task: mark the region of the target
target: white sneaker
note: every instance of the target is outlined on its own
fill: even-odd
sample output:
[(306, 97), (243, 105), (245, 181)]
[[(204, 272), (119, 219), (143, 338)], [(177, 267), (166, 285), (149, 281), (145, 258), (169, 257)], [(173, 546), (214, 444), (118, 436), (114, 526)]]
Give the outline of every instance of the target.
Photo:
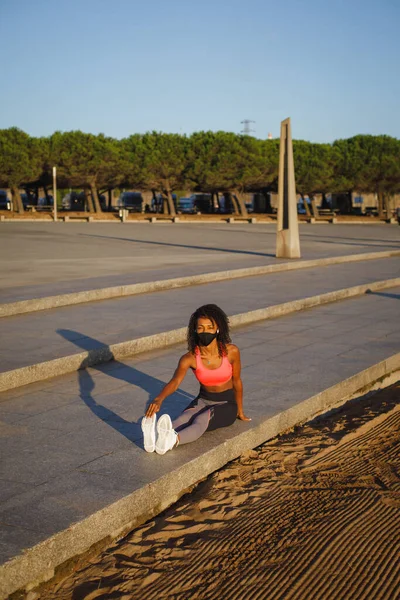
[(143, 417), (141, 424), (142, 429), (144, 438), (144, 448), (146, 452), (154, 452), (155, 448), (156, 434), (156, 413), (151, 417)]
[(163, 414), (159, 419), (157, 425), (157, 440), (155, 445), (155, 449), (156, 453), (161, 454), (165, 454), (169, 450), (175, 447), (178, 437), (172, 426), (172, 422), (168, 414)]

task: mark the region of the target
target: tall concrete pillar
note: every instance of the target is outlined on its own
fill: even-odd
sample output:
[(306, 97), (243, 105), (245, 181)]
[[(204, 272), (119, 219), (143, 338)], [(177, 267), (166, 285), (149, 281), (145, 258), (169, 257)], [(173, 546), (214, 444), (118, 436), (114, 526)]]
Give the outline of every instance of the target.
[(290, 118), (281, 122), (280, 152), (279, 173), (278, 198), (278, 210), (277, 233), (276, 258), (300, 258), (300, 246), (298, 225), (296, 192), (292, 142)]

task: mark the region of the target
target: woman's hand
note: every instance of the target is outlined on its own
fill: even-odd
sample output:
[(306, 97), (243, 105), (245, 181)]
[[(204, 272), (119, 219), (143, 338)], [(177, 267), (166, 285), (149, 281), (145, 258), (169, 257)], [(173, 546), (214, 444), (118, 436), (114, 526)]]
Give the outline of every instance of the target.
[(162, 402), (156, 399), (149, 405), (145, 414), (146, 417), (151, 418), (155, 413), (159, 412)]
[(238, 412), (237, 417), (238, 419), (244, 421), (249, 421), (253, 420), (251, 418), (246, 416), (243, 412), (239, 413)]

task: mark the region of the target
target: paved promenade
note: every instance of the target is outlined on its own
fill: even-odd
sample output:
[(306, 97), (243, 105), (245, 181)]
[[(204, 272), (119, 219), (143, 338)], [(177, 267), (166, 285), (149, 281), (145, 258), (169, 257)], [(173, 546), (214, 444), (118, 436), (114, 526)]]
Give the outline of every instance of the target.
[[(163, 478), (170, 498), (176, 477), (178, 488), (184, 473), (195, 473), (200, 458), (203, 470), (220, 455), (223, 465), (227, 445), (237, 444), (243, 433), (260, 432), (267, 422), (300, 405), (305, 400), (400, 352), (400, 288), (391, 288), (236, 329), (232, 338), (242, 351), (245, 412), (254, 419), (249, 423), (237, 421), (232, 427), (207, 434), (197, 443), (181, 447), (163, 457), (143, 451), (140, 421), (148, 402), (156, 395), (171, 376), (185, 345), (143, 354), (0, 393), (0, 565), (43, 541), (43, 570), (52, 547), (46, 540), (68, 529), (65, 556), (81, 542), (73, 537), (80, 523), (93, 518), (92, 531), (101, 526), (95, 515), (137, 492), (151, 499), (151, 486)], [(217, 302), (231, 315), (347, 287), (400, 276), (399, 258), (388, 258), (247, 278), (50, 310), (1, 319), (0, 370), (4, 371), (96, 347), (185, 326), (192, 311), (203, 302)], [(73, 224), (64, 230), (73, 254), (87, 244), (86, 258), (77, 260), (75, 274), (63, 267), (60, 252), (66, 248), (51, 228), (41, 231), (18, 224), (21, 240), (7, 267), (4, 258), (0, 262), (0, 271), (8, 280), (0, 298), (4, 302), (41, 294), (66, 292), (76, 285), (83, 289), (113, 284), (118, 277), (125, 283), (261, 264), (276, 260), (256, 250), (268, 238), (272, 255), (275, 229), (253, 225), (230, 226), (228, 241), (224, 224), (201, 231), (199, 226), (133, 226), (115, 225), (118, 232), (157, 231), (156, 253), (128, 260), (128, 275), (107, 263), (101, 276), (87, 277), (93, 263), (100, 269), (101, 260), (94, 261), (95, 252), (119, 252), (122, 259), (121, 240), (103, 242), (78, 238), (89, 231), (98, 235), (101, 225)], [(393, 226), (323, 226), (302, 230), (303, 258), (311, 258), (397, 249), (399, 230)], [(198, 383), (190, 373), (178, 391), (164, 403), (162, 410), (176, 416), (197, 393)], [(0, 245), (5, 253), (7, 226), (0, 226)], [(39, 259), (44, 249), (48, 258), (48, 274)], [(23, 266), (20, 252), (26, 240), (27, 265)], [(173, 235), (180, 249), (160, 245), (160, 241), (173, 245)], [(113, 233), (108, 226), (101, 230), (107, 238)], [(7, 241), (15, 251), (16, 242), (11, 235)], [(141, 254), (144, 240), (134, 246)], [(214, 248), (220, 238), (221, 249)]]
[(4, 318), (0, 322), (2, 333), (0, 341), (0, 372), (30, 365), (98, 347), (104, 344), (111, 344), (186, 326), (191, 313), (201, 304), (213, 302), (223, 307), (227, 314), (236, 314), (357, 285), (400, 276), (400, 257), (307, 269), (303, 271), (271, 274), (154, 293), (96, 302)]
[[(235, 331), (233, 338), (242, 350), (245, 412), (254, 419), (251, 423), (237, 422), (230, 428), (208, 434), (197, 443), (179, 448), (163, 457), (143, 452), (140, 425), (140, 419), (149, 400), (154, 397), (171, 375), (179, 356), (185, 351), (183, 346), (139, 356), (123, 363), (116, 362), (0, 394), (1, 443), (0, 490), (0, 522), (2, 530), (0, 558), (3, 562), (29, 547), (64, 529), (154, 480), (173, 471), (214, 447), (328, 387), (398, 352), (400, 347), (399, 288), (317, 308)], [(180, 390), (163, 404), (163, 410), (175, 416), (197, 392), (197, 384), (193, 376), (188, 375)]]
[[(276, 224), (237, 224), (217, 223), (178, 224), (58, 223), (2, 223), (0, 227), (0, 303), (118, 285), (253, 266), (280, 262), (275, 258)], [(400, 245), (400, 229), (398, 225), (378, 224), (369, 225), (327, 224), (300, 224), (302, 259), (309, 259), (399, 249)]]

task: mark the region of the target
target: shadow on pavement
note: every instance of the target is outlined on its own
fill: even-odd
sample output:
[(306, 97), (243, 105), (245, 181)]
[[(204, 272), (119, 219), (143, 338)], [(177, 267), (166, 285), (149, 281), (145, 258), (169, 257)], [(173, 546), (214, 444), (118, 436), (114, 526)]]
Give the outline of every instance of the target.
[(390, 240), (385, 240), (370, 238), (360, 238), (342, 237), (334, 236), (334, 238), (329, 238), (321, 235), (311, 234), (307, 234), (304, 238), (304, 240), (314, 239), (321, 243), (341, 245), (347, 245), (371, 247), (376, 247), (380, 248), (383, 246), (386, 248), (392, 248), (399, 249), (399, 244), (394, 242), (396, 241), (392, 239)]
[[(89, 352), (89, 356), (83, 360), (78, 371), (79, 396), (89, 409), (100, 419), (130, 441), (142, 449), (143, 443), (140, 423), (141, 417), (136, 421), (127, 420), (106, 406), (96, 401), (95, 394), (95, 380), (87, 370), (89, 366), (104, 374), (135, 386), (148, 393), (148, 398), (143, 409), (143, 414), (153, 398), (162, 390), (166, 382), (143, 372), (131, 366), (114, 359), (110, 347), (89, 336), (80, 337), (78, 332), (66, 329), (58, 329), (57, 333), (65, 339), (72, 340), (80, 348)], [(160, 414), (166, 412), (174, 418), (190, 403), (194, 396), (181, 390), (178, 390), (164, 402)], [(110, 362), (97, 365), (91, 365), (91, 358), (100, 348), (109, 354)]]
[(368, 290), (367, 289), (367, 294), (380, 296), (395, 299), (400, 299), (400, 294), (389, 293), (385, 292), (379, 292)]
[(143, 240), (128, 238), (106, 236), (91, 234), (81, 234), (82, 236), (89, 237), (95, 237), (107, 239), (112, 239), (142, 244), (148, 244), (152, 245), (194, 249), (211, 251), (216, 252), (221, 252), (237, 254), (242, 254), (260, 256), (275, 257), (275, 254), (269, 253), (252, 251), (248, 250), (229, 249), (225, 248), (220, 248), (213, 246), (200, 246), (174, 243), (157, 241)]

